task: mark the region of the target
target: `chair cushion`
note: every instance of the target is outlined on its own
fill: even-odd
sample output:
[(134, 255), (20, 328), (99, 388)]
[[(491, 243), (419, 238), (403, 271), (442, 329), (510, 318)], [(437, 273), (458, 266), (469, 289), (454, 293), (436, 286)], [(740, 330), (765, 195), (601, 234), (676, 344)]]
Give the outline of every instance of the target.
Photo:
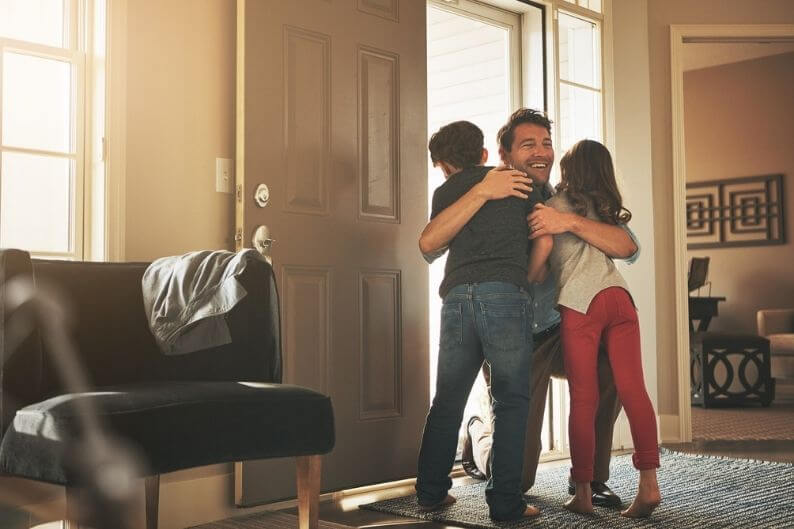
[(773, 355), (790, 356), (794, 356), (794, 333), (787, 333), (785, 334), (774, 334), (766, 336), (770, 342), (770, 350)]
[(328, 453), (334, 445), (334, 424), (330, 398), (306, 388), (283, 384), (232, 382), (163, 382), (100, 388), (92, 392), (60, 395), (26, 407), (18, 411), (0, 446), (0, 472), (58, 484), (73, 484), (77, 478), (68, 456), (82, 440), (81, 424), (75, 410), (81, 401), (98, 409), (99, 419), (115, 435), (129, 442), (142, 453), (147, 467), (143, 474), (157, 474), (208, 464), (266, 458)]

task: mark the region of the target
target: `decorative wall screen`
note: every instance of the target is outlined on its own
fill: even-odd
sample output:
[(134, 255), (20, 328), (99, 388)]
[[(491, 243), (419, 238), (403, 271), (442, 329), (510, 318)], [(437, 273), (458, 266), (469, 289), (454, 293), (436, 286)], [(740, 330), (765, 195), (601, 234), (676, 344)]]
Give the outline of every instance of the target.
[(784, 224), (784, 210), (783, 175), (777, 174), (691, 183), (687, 184), (686, 211), (687, 249), (717, 248), (785, 244)]

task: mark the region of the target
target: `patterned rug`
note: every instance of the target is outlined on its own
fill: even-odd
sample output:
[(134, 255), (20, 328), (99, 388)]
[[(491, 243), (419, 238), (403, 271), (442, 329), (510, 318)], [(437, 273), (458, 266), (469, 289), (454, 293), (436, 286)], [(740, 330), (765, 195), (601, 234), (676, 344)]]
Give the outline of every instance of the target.
[[(294, 529), (298, 527), (298, 521), (296, 516), (292, 514), (281, 512), (266, 512), (231, 518), (192, 527), (191, 529)], [(355, 529), (350, 526), (319, 520), (319, 529)]]
[(714, 408), (704, 409), (697, 406), (692, 406), (692, 426), (693, 440), (794, 440), (794, 401), (776, 402), (767, 408), (759, 407), (735, 408)]
[[(484, 499), (485, 482), (454, 488), (449, 492), (459, 500), (449, 507), (427, 513), (418, 510), (414, 495), (362, 505), (361, 508), (449, 524), (458, 527), (511, 529), (576, 527), (581, 528), (643, 528), (658, 527), (682, 529), (739, 528), (794, 528), (794, 503), (792, 499), (794, 480), (794, 465), (685, 454), (662, 449), (659, 481), (663, 499), (662, 505), (647, 520), (632, 520), (620, 517), (618, 511), (597, 507), (594, 515), (586, 516), (569, 513), (562, 506), (567, 497), (568, 466), (540, 470), (529, 501), (541, 509), (540, 517), (510, 522), (495, 522), (490, 519)], [(631, 464), (631, 455), (625, 455), (612, 458), (610, 486), (628, 504), (635, 494), (638, 474)]]

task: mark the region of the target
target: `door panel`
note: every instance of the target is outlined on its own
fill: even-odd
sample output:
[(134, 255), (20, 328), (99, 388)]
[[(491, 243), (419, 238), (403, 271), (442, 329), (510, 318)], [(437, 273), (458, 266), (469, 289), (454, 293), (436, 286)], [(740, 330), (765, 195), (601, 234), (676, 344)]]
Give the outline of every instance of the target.
[[(417, 238), (427, 219), (425, 2), (391, 0), (238, 0), (237, 147), (237, 212), (238, 248), (253, 246), (252, 235), (259, 226), (266, 225), (273, 240), (270, 252), (281, 293), (284, 381), (306, 386), (331, 395), (335, 414), (336, 447), (323, 461), (323, 491), (334, 490), (414, 476), (421, 433), (429, 402), (427, 334), (427, 268), (417, 248)], [(236, 501), (243, 506), (295, 496), (294, 460), (253, 461), (236, 465)], [(270, 190), (270, 203), (262, 209), (253, 200), (255, 188), (264, 182)]]

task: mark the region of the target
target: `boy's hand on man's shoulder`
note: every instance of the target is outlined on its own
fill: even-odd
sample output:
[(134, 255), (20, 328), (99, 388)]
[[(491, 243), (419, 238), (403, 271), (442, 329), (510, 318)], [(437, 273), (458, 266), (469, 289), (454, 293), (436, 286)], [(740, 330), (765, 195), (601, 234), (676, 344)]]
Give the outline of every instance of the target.
[(524, 199), (526, 199), (532, 191), (532, 181), (525, 173), (503, 165), (501, 165), (488, 172), (480, 183), (476, 186), (481, 196), (487, 200), (493, 200), (500, 199), (512, 196)]

